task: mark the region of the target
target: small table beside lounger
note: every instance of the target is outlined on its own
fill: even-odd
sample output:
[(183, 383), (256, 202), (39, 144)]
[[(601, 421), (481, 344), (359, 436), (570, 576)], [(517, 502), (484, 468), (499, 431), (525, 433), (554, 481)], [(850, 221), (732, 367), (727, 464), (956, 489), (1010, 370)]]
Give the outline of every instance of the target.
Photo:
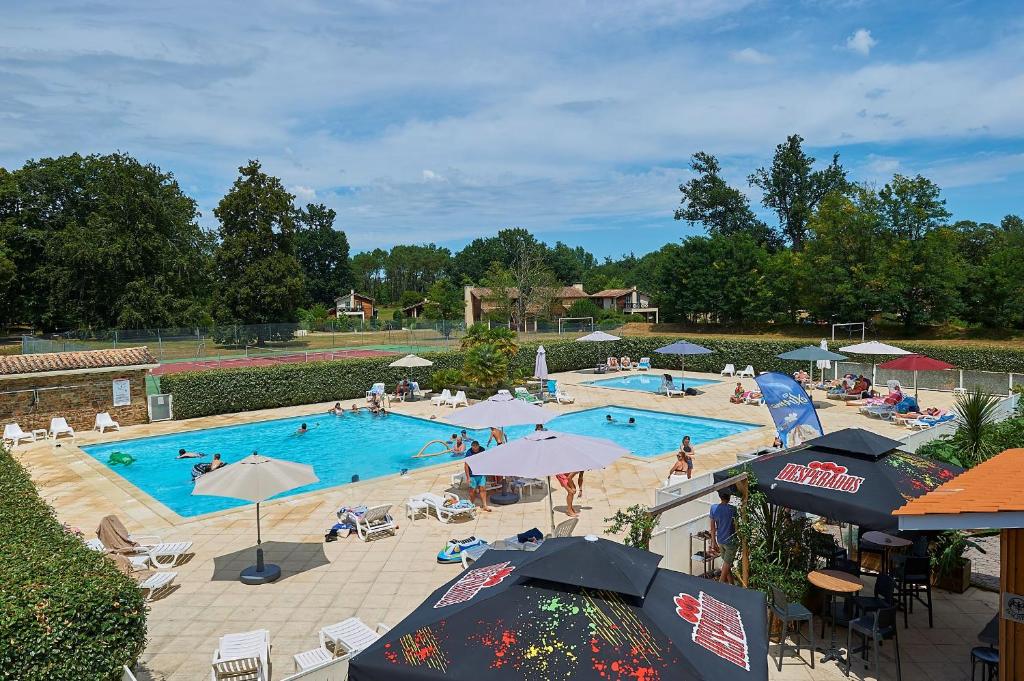
[(820, 662), (826, 662), (832, 660), (839, 662), (846, 662), (836, 644), (836, 629), (834, 607), (834, 595), (851, 595), (862, 590), (865, 586), (863, 581), (851, 574), (835, 569), (812, 570), (807, 576), (810, 583), (826, 592), (828, 596), (828, 611), (832, 620), (831, 627), (830, 639), (828, 648), (819, 648), (820, 652), (825, 652)]

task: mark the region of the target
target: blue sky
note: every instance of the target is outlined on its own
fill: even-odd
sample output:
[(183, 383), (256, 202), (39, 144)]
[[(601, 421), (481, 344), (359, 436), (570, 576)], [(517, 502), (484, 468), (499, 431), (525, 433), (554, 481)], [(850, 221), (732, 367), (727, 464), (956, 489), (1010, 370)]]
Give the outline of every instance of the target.
[(1024, 213), (1024, 15), (1010, 2), (670, 0), (523, 2), (516, 3), (391, 0), (335, 1), (142, 3), (43, 0), (5, 5), (0, 46), (0, 166), (16, 167), (27, 159), (66, 153), (122, 150), (174, 172), (213, 226), (212, 209), (247, 158), (257, 157), (303, 201), (319, 201), (335, 208), (355, 250), (431, 241), (453, 247), (506, 226), (525, 226), (546, 240), (582, 244), (601, 256), (645, 252), (696, 230), (671, 219), (692, 152), (703, 150), (718, 155), (730, 180), (744, 189), (749, 171), (768, 161), (775, 145), (795, 131), (822, 161), (837, 150), (853, 178), (883, 184), (894, 172), (925, 174), (939, 183), (955, 217), (995, 221), (1007, 213)]

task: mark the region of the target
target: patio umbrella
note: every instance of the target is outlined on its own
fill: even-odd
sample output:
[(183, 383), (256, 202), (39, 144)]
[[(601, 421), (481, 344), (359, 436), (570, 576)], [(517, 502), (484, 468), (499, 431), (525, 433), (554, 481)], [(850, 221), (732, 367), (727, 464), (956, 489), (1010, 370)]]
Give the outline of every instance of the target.
[[(904, 444), (862, 429), (848, 428), (810, 440), (797, 447), (761, 456), (747, 464), (757, 480), (757, 487), (772, 504), (822, 516), (876, 530), (895, 530), (898, 524), (891, 512), (911, 499), (922, 495), (963, 472), (962, 468), (898, 450)], [(728, 470), (715, 473), (716, 482), (729, 478)]]
[(918, 395), (918, 371), (931, 371), (948, 370), (956, 368), (954, 365), (919, 354), (908, 354), (904, 356), (884, 363), (878, 366), (883, 369), (913, 371), (914, 373), (914, 378), (915, 400)]
[[(840, 351), (852, 354), (870, 355), (877, 356), (890, 356), (907, 355), (911, 354), (910, 352), (894, 346), (877, 341), (870, 341), (840, 348)], [(872, 383), (876, 383), (876, 364), (872, 360), (872, 373), (871, 377)]]
[(380, 681), (569, 679), (581, 681), (608, 681), (612, 679), (645, 679), (665, 681), (764, 681), (768, 678), (767, 659), (766, 603), (764, 594), (656, 567), (659, 555), (589, 536), (545, 540), (536, 551), (489, 550), (468, 569), (435, 591), (406, 618), (349, 662), (350, 681)]
[(420, 357), (414, 354), (409, 354), (394, 362), (389, 365), (391, 367), (403, 367), (408, 368), (432, 366), (434, 362)]
[(488, 399), (459, 410), (445, 420), (452, 424), (471, 429), (480, 429), (494, 427), (503, 428), (509, 426), (543, 424), (557, 417), (557, 413), (543, 407), (523, 401), (507, 395), (495, 395)]
[[(585, 342), (598, 343), (622, 340), (617, 336), (598, 330), (577, 339), (577, 342)], [(598, 348), (598, 354), (595, 365), (596, 367), (600, 362), (600, 351)]]
[(548, 376), (548, 370), (546, 360), (546, 352), (542, 344), (537, 348), (535, 360), (534, 376), (542, 381), (546, 380)]
[(814, 374), (814, 362), (824, 360), (838, 361), (847, 359), (844, 355), (838, 354), (814, 345), (809, 345), (798, 349), (777, 355), (777, 358), (785, 360), (802, 361), (808, 361), (810, 364), (810, 372), (812, 383)]
[(550, 431), (535, 431), (522, 438), (500, 445), (482, 453), (473, 456), (469, 462), (470, 469), (474, 475), (516, 476), (525, 477), (546, 477), (548, 482), (548, 498), (552, 529), (554, 528), (554, 516), (550, 475), (603, 468), (630, 451), (607, 439)]
[[(824, 370), (832, 368), (832, 364), (831, 360), (817, 360), (816, 363), (817, 367), (820, 371), (822, 376), (824, 375)], [(819, 344), (820, 348), (827, 351), (829, 348), (827, 339), (822, 338)]]
[(247, 568), (240, 573), (240, 580), (247, 584), (261, 584), (276, 581), (281, 573), (279, 566), (264, 563), (260, 526), (260, 503), (281, 493), (319, 481), (312, 466), (270, 458), (255, 453), (235, 463), (227, 465), (203, 475), (196, 480), (192, 494), (236, 498), (256, 503), (257, 546), (256, 565)]
[(673, 354), (682, 356), (682, 374), (684, 380), (685, 378), (685, 357), (689, 355), (712, 354), (714, 351), (696, 344), (684, 341), (678, 341), (667, 346), (662, 347), (655, 350), (656, 353), (665, 354)]

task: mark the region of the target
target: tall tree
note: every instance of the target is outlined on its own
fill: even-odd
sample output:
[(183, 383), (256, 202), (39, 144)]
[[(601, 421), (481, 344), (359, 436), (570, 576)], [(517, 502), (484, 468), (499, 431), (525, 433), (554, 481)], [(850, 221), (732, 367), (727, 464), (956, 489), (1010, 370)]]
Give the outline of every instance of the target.
[[(295, 255), (296, 213), (291, 194), (285, 190), (280, 180), (263, 172), (259, 161), (251, 160), (248, 164), (239, 168), (240, 175), (213, 211), (220, 223), (218, 247), (215, 256), (216, 275), (214, 315), (219, 323), (254, 324), (297, 321), (297, 312), (305, 296), (302, 272)], [(258, 341), (266, 341), (266, 336), (259, 332)]]
[(546, 252), (546, 264), (559, 282), (566, 285), (570, 285), (583, 282), (584, 275), (597, 266), (596, 257), (581, 246), (571, 247), (558, 240), (554, 246)]
[(297, 256), (305, 277), (305, 284), (308, 303), (332, 306), (335, 298), (350, 289), (353, 283), (352, 269), (349, 260), (349, 244), (345, 233), (334, 228), (336, 212), (322, 204), (308, 204), (305, 208), (299, 210), (296, 217), (297, 229), (295, 239)]
[(971, 255), (965, 282), (961, 294), (966, 307), (964, 315), (967, 320), (992, 328), (1024, 328), (1024, 279), (1021, 275), (1021, 265), (1024, 261), (1024, 220), (1014, 215), (1007, 215), (992, 233), (990, 242), (984, 250), (976, 248), (962, 248)]
[(390, 295), (385, 289), (384, 284), (389, 255), (387, 251), (378, 248), (371, 251), (359, 253), (352, 258), (351, 264), (355, 285), (359, 291), (376, 299), (378, 303), (385, 304), (392, 302)]
[(18, 273), (6, 294), (11, 321), (26, 322), (48, 329), (162, 326), (200, 324), (207, 316), (212, 239), (197, 223), (198, 213), (195, 202), (183, 193), (171, 174), (121, 153), (106, 155), (72, 155), (31, 161), (13, 172), (0, 171), (0, 236)]
[(945, 224), (950, 215), (941, 196), (941, 189), (930, 180), (920, 175), (910, 178), (898, 174), (879, 191), (881, 213), (883, 226), (899, 238), (912, 242), (919, 241), (929, 232)]
[(803, 138), (795, 134), (789, 136), (785, 143), (777, 146), (771, 167), (758, 169), (748, 177), (749, 184), (762, 190), (762, 202), (764, 206), (776, 212), (783, 234), (797, 251), (802, 250), (806, 236), (807, 222), (822, 199), (830, 193), (841, 190), (846, 185), (846, 172), (839, 163), (839, 153), (834, 154), (831, 163), (822, 170), (814, 170), (815, 158), (808, 155), (802, 149)]
[(427, 318), (441, 321), (441, 331), (445, 338), (449, 337), (454, 323), (464, 318), (465, 302), (462, 291), (447, 280), (438, 280), (429, 289), (424, 307), (424, 312)]
[(677, 220), (685, 220), (692, 225), (701, 224), (709, 235), (730, 236), (736, 234), (748, 234), (757, 242), (770, 247), (778, 246), (778, 235), (765, 223), (757, 218), (750, 208), (748, 199), (742, 192), (730, 186), (720, 174), (721, 168), (716, 156), (698, 151), (691, 158), (690, 167), (695, 176), (678, 187), (682, 195), (681, 207), (676, 209), (673, 217)]

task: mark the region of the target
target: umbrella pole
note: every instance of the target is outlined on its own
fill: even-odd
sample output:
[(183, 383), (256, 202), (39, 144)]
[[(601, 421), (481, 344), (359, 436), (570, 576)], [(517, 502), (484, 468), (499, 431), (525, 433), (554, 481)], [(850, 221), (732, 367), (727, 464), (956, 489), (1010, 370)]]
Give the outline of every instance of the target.
[(552, 534), (554, 533), (555, 527), (554, 518), (553, 501), (552, 497), (553, 491), (550, 481), (550, 474), (547, 477), (547, 483), (549, 494), (548, 493), (549, 508), (550, 522)]
[(256, 505), (257, 525), (257, 559), (256, 570), (260, 573), (264, 572), (265, 567), (264, 554), (261, 544), (260, 508), (260, 504), (258, 501)]
[(252, 585), (257, 585), (269, 583), (275, 581), (281, 577), (281, 570), (279, 566), (272, 564), (265, 564), (264, 553), (261, 544), (260, 504), (258, 501), (256, 505), (257, 517), (257, 538), (256, 565), (245, 568), (240, 574), (240, 581), (245, 584)]

